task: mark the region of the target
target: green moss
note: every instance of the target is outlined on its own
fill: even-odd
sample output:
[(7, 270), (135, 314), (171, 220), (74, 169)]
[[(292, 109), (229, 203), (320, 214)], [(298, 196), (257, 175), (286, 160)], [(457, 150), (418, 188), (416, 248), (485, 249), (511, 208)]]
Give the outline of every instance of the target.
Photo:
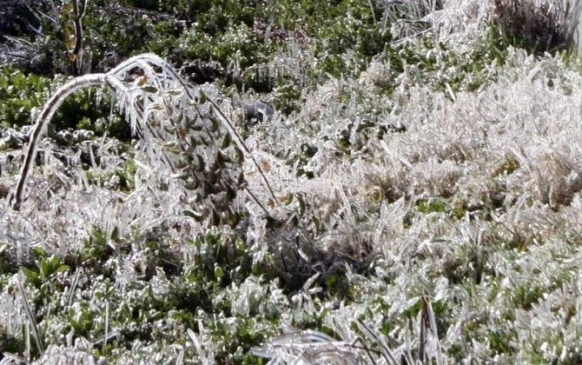
[(441, 212), (439, 213), (445, 212), (446, 208), (446, 204), (444, 201), (437, 199), (432, 199), (430, 200), (421, 200), (417, 202), (417, 207), (419, 212), (422, 213)]
[(452, 199), (445, 199), (436, 197), (434, 198), (417, 200), (416, 204), (416, 208), (417, 212), (422, 214), (437, 213), (446, 213), (450, 218), (457, 219), (462, 219), (465, 215), (467, 211), (466, 207), (460, 202), (457, 202)]
[(260, 359), (255, 357), (251, 357), (249, 352), (252, 347), (261, 345), (269, 338), (277, 334), (279, 330), (279, 325), (278, 321), (267, 322), (259, 321), (254, 318), (248, 317), (237, 317), (230, 321), (218, 320), (211, 324), (210, 328), (211, 334), (216, 341), (225, 344), (215, 356), (217, 363), (250, 364), (261, 364)]
[(495, 354), (507, 354), (511, 353), (515, 351), (511, 344), (513, 339), (517, 334), (515, 330), (500, 327), (495, 330), (489, 330), (487, 333), (487, 337), (489, 341), (489, 346), (491, 350)]
[(514, 157), (512, 156), (507, 156), (504, 162), (493, 172), (492, 177), (497, 177), (505, 175), (510, 175), (518, 169), (519, 169), (520, 165), (519, 161)]
[(531, 310), (533, 305), (538, 303), (544, 294), (547, 293), (547, 288), (543, 288), (538, 286), (532, 287), (528, 285), (517, 288), (512, 294), (514, 303), (515, 306), (520, 307), (526, 310)]

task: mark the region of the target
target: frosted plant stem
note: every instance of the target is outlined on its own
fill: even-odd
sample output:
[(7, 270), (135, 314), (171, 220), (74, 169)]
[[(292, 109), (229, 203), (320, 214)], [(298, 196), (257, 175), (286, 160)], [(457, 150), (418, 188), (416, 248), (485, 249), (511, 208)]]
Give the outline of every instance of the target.
[(235, 130), (233, 126), (228, 119), (212, 99), (208, 99), (212, 104), (220, 116), (223, 123), (229, 132), (233, 137), (239, 148), (245, 152), (245, 155), (249, 157), (253, 162), (253, 163), (258, 170), (261, 176), (273, 199), (275, 204), (277, 204), (277, 199), (272, 188), (267, 179), (264, 173), (256, 160), (247, 146), (239, 135)]
[(36, 155), (37, 145), (40, 139), (46, 131), (47, 126), (58, 108), (67, 97), (78, 90), (84, 88), (97, 85), (102, 85), (107, 83), (107, 74), (91, 74), (75, 78), (59, 88), (46, 103), (37, 120), (31, 134), (28, 150), (26, 154), (25, 161), (21, 170), (21, 175), (17, 185), (16, 193), (13, 198), (12, 206), (15, 210), (19, 211), (22, 201), (22, 197), (27, 178), (33, 166)]
[(38, 350), (41, 355), (44, 353), (44, 349), (41, 338), (35, 318), (31, 308), (23, 285), (22, 284), (21, 280), (18, 280), (18, 284), (23, 300), (25, 307), (27, 317), (29, 321), (29, 324), (32, 328), (34, 337), (36, 344)]

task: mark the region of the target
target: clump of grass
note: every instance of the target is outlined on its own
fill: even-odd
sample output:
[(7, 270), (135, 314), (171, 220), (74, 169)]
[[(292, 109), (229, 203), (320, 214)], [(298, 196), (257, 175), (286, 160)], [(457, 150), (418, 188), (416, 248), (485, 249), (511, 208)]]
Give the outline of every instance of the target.
[(570, 50), (574, 44), (580, 10), (577, 2), (549, 0), (538, 1), (528, 0), (524, 1), (516, 0), (495, 0), (491, 9), (490, 19), (492, 23), (508, 43), (522, 47), (536, 54), (551, 53)]

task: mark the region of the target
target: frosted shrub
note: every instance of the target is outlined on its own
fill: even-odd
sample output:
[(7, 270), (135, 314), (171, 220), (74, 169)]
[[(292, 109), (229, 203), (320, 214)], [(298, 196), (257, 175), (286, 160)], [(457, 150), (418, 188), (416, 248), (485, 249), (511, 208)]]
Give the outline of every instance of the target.
[[(79, 77), (62, 86), (45, 105), (32, 132), (31, 140), (14, 197), (14, 207), (20, 210), (28, 176), (32, 173), (33, 163), (43, 134), (55, 111), (67, 96), (81, 88), (100, 85), (107, 85), (113, 88), (119, 108), (124, 112), (133, 132), (139, 139), (136, 146), (136, 161), (143, 159), (151, 166), (155, 180), (161, 181), (178, 178), (185, 190), (175, 192), (177, 197), (192, 208), (186, 213), (198, 221), (204, 220), (211, 224), (225, 224), (235, 225), (239, 221), (236, 203), (237, 193), (244, 187), (245, 181), (242, 169), (246, 148), (236, 133), (226, 114), (231, 106), (226, 102), (221, 105), (216, 90), (210, 87), (194, 87), (186, 83), (165, 61), (154, 55), (146, 54), (129, 59), (106, 74), (95, 74)], [(168, 182), (168, 189), (175, 185)]]

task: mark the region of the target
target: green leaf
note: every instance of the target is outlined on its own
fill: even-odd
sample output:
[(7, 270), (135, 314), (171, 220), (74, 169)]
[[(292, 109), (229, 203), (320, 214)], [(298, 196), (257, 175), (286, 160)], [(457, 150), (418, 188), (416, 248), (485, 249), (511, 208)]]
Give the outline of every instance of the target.
[(149, 85), (141, 88), (145, 92), (154, 94), (158, 92), (158, 89), (156, 87), (150, 86)]
[(50, 275), (51, 271), (52, 264), (50, 260), (51, 259), (41, 260), (39, 267), (40, 269), (40, 273), (41, 278), (46, 279)]
[(35, 282), (38, 278), (38, 273), (25, 267), (21, 267), (21, 271), (25, 276), (28, 280), (30, 282)]
[(37, 247), (33, 248), (33, 250), (34, 253), (36, 258), (41, 258), (46, 256), (46, 254), (43, 249), (42, 247)]
[(215, 264), (214, 270), (214, 274), (217, 279), (221, 279), (224, 275), (224, 273), (223, 269), (219, 266)]
[(168, 90), (167, 93), (172, 96), (181, 96), (183, 94), (184, 90), (181, 88), (178, 89)]
[(53, 275), (57, 275), (58, 273), (65, 272), (70, 270), (70, 266), (66, 265), (62, 264), (64, 265), (60, 265), (53, 273)]
[(221, 143), (221, 148), (224, 149), (230, 146), (232, 141), (232, 138), (229, 133), (226, 133)]
[(163, 111), (165, 108), (162, 104), (158, 103), (152, 105), (151, 104), (150, 109), (159, 111)]
[(208, 98), (207, 97), (205, 93), (201, 90), (199, 92), (199, 103), (201, 104), (205, 104)]
[(201, 221), (204, 217), (204, 215), (198, 212), (191, 210), (183, 210), (182, 213), (184, 215), (193, 218), (197, 221)]

